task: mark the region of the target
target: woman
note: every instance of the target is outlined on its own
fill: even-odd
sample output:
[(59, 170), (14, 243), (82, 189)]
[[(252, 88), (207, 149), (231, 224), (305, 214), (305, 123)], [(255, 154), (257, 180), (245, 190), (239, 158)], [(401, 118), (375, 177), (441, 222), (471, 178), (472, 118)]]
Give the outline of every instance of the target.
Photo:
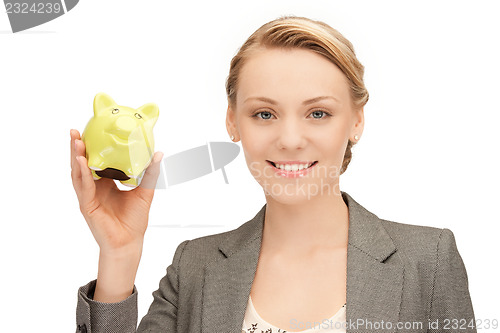
[[(235, 230), (185, 241), (178, 246), (146, 316), (140, 322), (137, 332), (387, 332), (408, 330), (416, 332), (437, 332), (455, 330), (475, 332), (473, 309), (468, 289), (467, 275), (451, 230), (404, 224), (380, 219), (360, 205), (348, 194), (339, 190), (339, 176), (346, 170), (351, 158), (351, 148), (360, 139), (364, 125), (363, 107), (368, 102), (368, 93), (363, 82), (363, 67), (356, 57), (351, 43), (338, 32), (324, 23), (301, 17), (288, 16), (274, 20), (262, 26), (246, 41), (232, 60), (226, 86), (228, 101), (226, 124), (231, 140), (241, 143), (250, 172), (264, 189), (266, 203), (255, 217)], [(137, 290), (134, 285), (161, 155), (157, 153), (140, 186), (129, 192), (120, 192), (109, 178), (93, 181), (84, 157), (85, 149), (77, 131), (72, 130), (72, 178), (82, 212), (100, 248), (98, 278), (79, 288), (77, 311), (77, 332), (135, 332), (137, 321)]]

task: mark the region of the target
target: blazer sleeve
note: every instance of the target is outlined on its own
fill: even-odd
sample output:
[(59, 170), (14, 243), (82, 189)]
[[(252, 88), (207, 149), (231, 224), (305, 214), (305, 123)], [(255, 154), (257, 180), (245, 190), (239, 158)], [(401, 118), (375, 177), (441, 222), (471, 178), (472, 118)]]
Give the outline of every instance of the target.
[(138, 318), (137, 289), (134, 283), (132, 294), (126, 299), (116, 303), (105, 303), (93, 300), (96, 282), (96, 280), (92, 280), (87, 284), (79, 288), (78, 293), (76, 316), (77, 325), (76, 329), (76, 333), (121, 333), (148, 332), (152, 333), (159, 332), (176, 332), (177, 328), (177, 313), (179, 288), (178, 275), (178, 269), (181, 256), (185, 246), (190, 240), (186, 240), (179, 244), (176, 250), (171, 264), (167, 267), (165, 276), (160, 280), (158, 289), (152, 293), (153, 297), (153, 301), (147, 313), (142, 319), (137, 329)]
[(430, 314), (429, 333), (452, 333), (450, 332), (476, 333), (475, 317), (468, 287), (468, 279), (466, 269), (457, 248), (454, 233), (445, 227), (441, 232), (437, 247), (437, 256), (430, 308)]

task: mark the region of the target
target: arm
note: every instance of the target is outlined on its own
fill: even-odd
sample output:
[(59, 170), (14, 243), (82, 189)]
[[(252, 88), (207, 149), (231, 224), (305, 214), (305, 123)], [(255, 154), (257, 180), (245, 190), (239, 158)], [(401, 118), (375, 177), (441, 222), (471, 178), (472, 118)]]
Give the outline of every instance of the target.
[(172, 333), (177, 332), (177, 316), (179, 288), (179, 270), (181, 257), (185, 247), (189, 240), (187, 240), (179, 244), (175, 252), (172, 264), (168, 266), (166, 275), (160, 280), (158, 289), (152, 293), (153, 297), (153, 301), (147, 313), (142, 319), (139, 325), (137, 332), (143, 333), (144, 332), (163, 332)]
[(122, 301), (115, 303), (105, 303), (93, 300), (95, 289), (96, 279), (83, 286), (78, 289), (78, 299), (76, 316), (77, 322), (76, 333), (122, 333), (145, 332), (176, 332), (177, 326), (178, 286), (179, 288), (178, 275), (178, 271), (179, 263), (184, 247), (190, 240), (186, 240), (179, 244), (175, 252), (172, 263), (167, 267), (166, 274), (160, 281), (159, 285), (159, 289), (153, 292), (153, 302), (150, 307), (147, 314), (142, 319), (139, 326), (136, 331), (138, 315), (137, 296), (138, 292), (134, 283), (132, 294)]
[(437, 321), (439, 325), (428, 330), (429, 333), (445, 332), (449, 333), (453, 332), (476, 333), (475, 320), (473, 309), (468, 287), (468, 279), (466, 270), (462, 259), (458, 251), (453, 233), (450, 229), (444, 228), (441, 233), (437, 248), (437, 260), (431, 301), (430, 306), (430, 322), (436, 322)]

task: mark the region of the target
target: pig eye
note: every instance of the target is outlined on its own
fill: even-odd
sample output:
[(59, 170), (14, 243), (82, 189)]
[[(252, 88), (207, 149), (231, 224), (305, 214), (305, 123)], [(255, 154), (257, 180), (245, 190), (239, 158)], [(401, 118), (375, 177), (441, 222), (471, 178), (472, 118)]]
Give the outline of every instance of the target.
[(119, 111), (119, 109), (115, 108), (113, 109), (112, 110), (112, 114), (117, 114)]
[(139, 113), (135, 113), (135, 117), (139, 119), (142, 119), (142, 117)]

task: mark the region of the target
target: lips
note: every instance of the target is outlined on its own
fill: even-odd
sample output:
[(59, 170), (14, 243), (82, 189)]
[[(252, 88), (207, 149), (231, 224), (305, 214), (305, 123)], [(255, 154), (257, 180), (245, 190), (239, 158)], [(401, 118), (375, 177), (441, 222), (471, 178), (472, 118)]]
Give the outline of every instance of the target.
[[(315, 166), (318, 162), (319, 161), (314, 161), (309, 167), (301, 169), (293, 170), (295, 169), (289, 170), (283, 169), (276, 167), (276, 164), (283, 165), (281, 164), (286, 164), (290, 165), (290, 162), (294, 162), (292, 163), (295, 164), (295, 162), (306, 162), (302, 164), (309, 164), (312, 162), (300, 161), (290, 161), (286, 163), (275, 161), (277, 162), (271, 162), (273, 161), (266, 160), (269, 164), (279, 176), (286, 178), (292, 178), (305, 177)], [(297, 163), (300, 164), (302, 163)]]
[[(296, 164), (309, 164), (312, 162), (308, 161), (298, 161), (284, 162), (280, 161), (274, 162), (269, 160), (265, 160), (269, 163), (274, 167), (276, 167), (276, 163), (281, 164), (279, 165), (286, 164), (291, 164), (289, 165)], [(318, 161), (314, 161), (309, 167), (309, 168), (313, 166), (318, 163)]]

